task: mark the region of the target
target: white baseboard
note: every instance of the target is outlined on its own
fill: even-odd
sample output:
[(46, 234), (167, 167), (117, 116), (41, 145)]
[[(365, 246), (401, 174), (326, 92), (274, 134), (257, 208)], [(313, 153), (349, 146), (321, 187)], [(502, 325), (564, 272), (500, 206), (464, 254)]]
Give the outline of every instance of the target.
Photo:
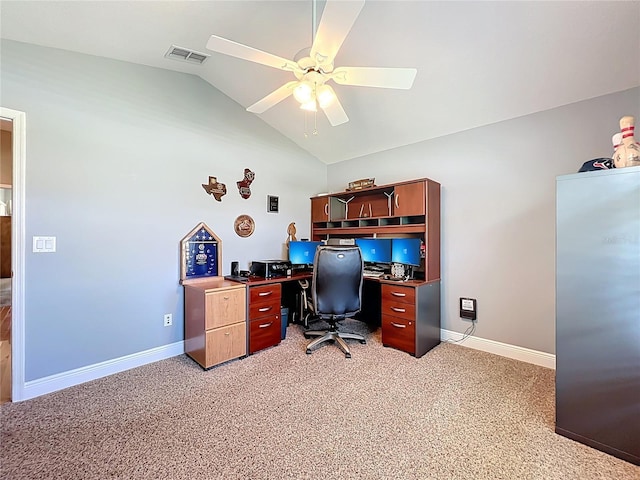
[(14, 398), (13, 401), (26, 400), (103, 377), (154, 362), (179, 355), (184, 354), (184, 341), (174, 343), (99, 363), (57, 374), (31, 381), (25, 382), (22, 398)]
[[(184, 341), (167, 345), (88, 366), (53, 375), (24, 383), (22, 398), (13, 398), (14, 402), (33, 398), (140, 366), (179, 355), (184, 354)], [(467, 347), (549, 368), (555, 369), (555, 355), (473, 336), (469, 336), (459, 344)], [(441, 329), (441, 341), (460, 340), (464, 334)]]
[[(555, 355), (495, 341), (481, 338), (473, 336), (469, 336), (458, 344), (460, 345), (494, 354), (537, 365), (548, 368), (555, 369), (556, 360)], [(451, 340), (456, 341), (462, 338), (463, 334), (457, 332), (441, 329), (441, 340), (446, 341)]]

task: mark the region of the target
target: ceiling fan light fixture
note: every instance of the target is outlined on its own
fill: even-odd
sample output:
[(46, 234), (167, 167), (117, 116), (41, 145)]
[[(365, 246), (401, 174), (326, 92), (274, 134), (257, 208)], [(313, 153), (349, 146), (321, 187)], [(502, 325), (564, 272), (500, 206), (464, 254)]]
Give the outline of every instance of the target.
[(335, 99), (335, 95), (330, 87), (326, 85), (322, 85), (317, 89), (316, 96), (319, 105), (323, 109), (331, 105)]
[(314, 99), (314, 95), (313, 86), (306, 82), (300, 82), (298, 86), (294, 89), (293, 94), (294, 98), (300, 103), (303, 104), (307, 103)]
[(317, 112), (317, 108), (315, 99), (313, 99), (308, 102), (304, 103), (301, 104), (300, 108), (306, 111), (315, 112)]

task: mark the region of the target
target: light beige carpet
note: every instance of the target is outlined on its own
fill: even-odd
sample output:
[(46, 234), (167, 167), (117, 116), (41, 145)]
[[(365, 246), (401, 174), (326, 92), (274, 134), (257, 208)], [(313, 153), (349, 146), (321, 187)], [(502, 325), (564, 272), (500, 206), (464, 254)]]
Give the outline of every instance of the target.
[[(554, 433), (554, 371), (451, 344), (442, 344), (419, 359), (381, 345), (379, 330), (367, 333), (368, 344), (351, 343), (353, 357), (347, 360), (334, 345), (326, 345), (310, 355), (305, 354), (306, 341), (297, 326), (290, 326), (286, 340), (281, 345), (206, 371), (185, 356), (172, 358), (24, 402), (1, 405), (0, 478), (7, 479), (315, 479), (543, 479), (547, 480), (640, 479), (640, 468)], [(347, 322), (352, 329), (367, 330), (357, 322)]]

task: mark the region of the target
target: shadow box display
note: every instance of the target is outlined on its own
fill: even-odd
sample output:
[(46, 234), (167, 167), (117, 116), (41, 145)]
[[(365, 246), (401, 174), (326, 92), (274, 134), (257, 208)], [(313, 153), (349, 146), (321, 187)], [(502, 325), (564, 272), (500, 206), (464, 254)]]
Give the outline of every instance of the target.
[(220, 276), (222, 272), (222, 243), (220, 239), (205, 223), (201, 222), (184, 237), (180, 243), (181, 259), (181, 284), (187, 283), (191, 280), (197, 280), (210, 278)]

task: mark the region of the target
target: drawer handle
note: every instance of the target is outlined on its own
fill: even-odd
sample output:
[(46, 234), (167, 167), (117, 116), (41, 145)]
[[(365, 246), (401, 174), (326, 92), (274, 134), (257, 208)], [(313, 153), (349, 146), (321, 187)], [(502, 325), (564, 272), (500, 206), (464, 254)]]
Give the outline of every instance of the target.
[(270, 322), (268, 323), (259, 325), (259, 328), (265, 328), (270, 327), (273, 323), (274, 322)]
[(226, 333), (223, 335), (228, 336), (230, 335), (230, 332), (224, 332)]
[(406, 297), (406, 295), (405, 293), (395, 292), (391, 292), (392, 297), (393, 296), (400, 297)]
[(273, 291), (270, 291), (266, 292), (260, 292), (259, 291), (258, 296), (262, 297), (270, 295), (274, 292)]
[(225, 299), (223, 300), (229, 300), (229, 297), (227, 296), (222, 297)]
[(397, 328), (406, 328), (406, 325), (399, 324), (392, 322), (391, 321), (391, 325)]
[(263, 307), (258, 309), (259, 312), (265, 312), (273, 308), (271, 307), (273, 306), (269, 306), (267, 307)]
[(396, 311), (394, 312), (405, 313), (406, 311), (407, 310), (403, 308), (391, 307), (391, 310)]

